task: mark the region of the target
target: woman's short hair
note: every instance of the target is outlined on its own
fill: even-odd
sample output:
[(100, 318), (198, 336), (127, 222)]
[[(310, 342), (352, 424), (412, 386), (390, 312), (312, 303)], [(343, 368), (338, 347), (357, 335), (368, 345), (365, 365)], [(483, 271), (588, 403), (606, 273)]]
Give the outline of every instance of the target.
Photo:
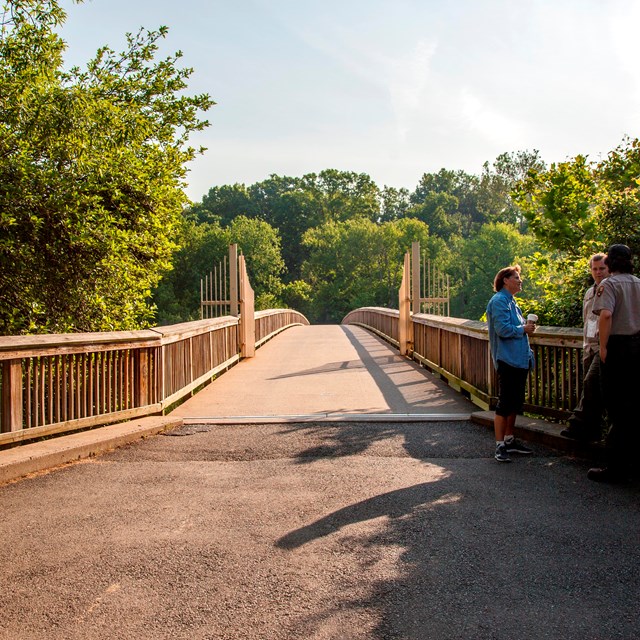
[(504, 286), (504, 280), (512, 276), (516, 273), (521, 274), (521, 269), (520, 265), (516, 264), (502, 269), (497, 273), (494, 279), (493, 288), (495, 292), (500, 291)]

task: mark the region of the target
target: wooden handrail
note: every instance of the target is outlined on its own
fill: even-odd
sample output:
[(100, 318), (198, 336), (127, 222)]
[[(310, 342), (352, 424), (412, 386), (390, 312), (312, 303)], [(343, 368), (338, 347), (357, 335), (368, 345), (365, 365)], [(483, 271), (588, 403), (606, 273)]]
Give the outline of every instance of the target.
[[(16, 443), (35, 438), (103, 425), (148, 415), (160, 414), (240, 360), (239, 318), (234, 315), (138, 331), (0, 337), (0, 445)], [(303, 315), (293, 310), (277, 309), (255, 313), (255, 339), (256, 347), (290, 326), (309, 323)]]
[[(483, 322), (424, 314), (414, 314), (411, 318), (413, 330), (413, 349), (410, 356), (435, 373), (446, 379), (453, 387), (465, 393), (475, 403), (484, 409), (494, 408), (497, 398), (497, 379), (490, 355), (487, 324)], [(555, 418), (567, 418), (582, 393), (582, 349), (583, 337), (581, 329), (541, 326), (530, 339), (537, 366), (528, 379), (525, 408), (528, 412)], [(398, 332), (399, 310), (365, 307), (351, 312), (343, 319), (343, 324), (357, 324), (373, 331), (398, 347)]]

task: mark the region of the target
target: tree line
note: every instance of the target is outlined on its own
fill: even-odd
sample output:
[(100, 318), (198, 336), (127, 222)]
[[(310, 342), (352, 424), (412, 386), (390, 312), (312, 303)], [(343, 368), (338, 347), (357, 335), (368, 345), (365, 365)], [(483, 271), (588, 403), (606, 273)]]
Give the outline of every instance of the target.
[[(315, 322), (339, 322), (350, 309), (365, 305), (396, 307), (404, 252), (417, 240), (437, 268), (452, 275), (455, 284), (454, 310), (459, 314), (481, 314), (473, 277), (476, 273), (473, 246), (480, 241), (504, 247), (498, 258), (511, 259), (525, 242), (520, 236), (525, 224), (510, 195), (515, 184), (530, 168), (543, 166), (536, 151), (501, 155), (490, 167), (487, 162), (481, 176), (444, 169), (436, 173), (424, 174), (414, 191), (377, 186), (367, 174), (331, 169), (298, 177), (271, 175), (267, 180), (248, 186), (241, 184), (212, 187), (202, 200), (185, 209), (182, 228), (182, 248), (176, 256), (180, 266), (162, 280), (155, 294), (161, 321), (170, 322), (185, 318), (185, 309), (195, 318), (198, 312), (199, 278), (224, 254), (224, 238), (238, 243), (245, 254), (260, 307), (283, 305), (297, 308)], [(460, 256), (468, 252), (472, 265), (461, 264)]]
[[(403, 254), (416, 239), (436, 266), (452, 277), (452, 315), (481, 320), (491, 293), (494, 274), (505, 265), (520, 263), (525, 281), (522, 305), (538, 314), (545, 325), (580, 326), (582, 293), (589, 284), (588, 257), (613, 242), (624, 242), (640, 254), (640, 152), (638, 140), (627, 138), (603, 160), (595, 164), (583, 156), (547, 167), (536, 150), (505, 153), (483, 167), (480, 175), (446, 169), (423, 175), (414, 191), (387, 187), (379, 188), (368, 175), (330, 169), (300, 177), (270, 176), (267, 180), (249, 186), (238, 184), (212, 187), (202, 200), (185, 209), (183, 228), (186, 247), (196, 237), (220, 237), (226, 230), (243, 247), (237, 224), (254, 231), (245, 250), (250, 270), (255, 273), (259, 303), (264, 307), (283, 304), (301, 310), (314, 322), (339, 322), (349, 310), (366, 305), (396, 307)], [(198, 269), (192, 269), (193, 279), (188, 288), (182, 279), (189, 270), (190, 257), (199, 253), (191, 246), (178, 253), (185, 264), (162, 281), (157, 292), (195, 317)], [(165, 313), (165, 307), (158, 303), (161, 320), (172, 321), (179, 317)], [(262, 233), (265, 240), (261, 246), (254, 238)]]
[(187, 163), (204, 150), (189, 146), (189, 135), (209, 125), (202, 115), (214, 104), (208, 95), (189, 96), (187, 86), (191, 70), (179, 68), (180, 53), (157, 61), (158, 41), (166, 36), (167, 28), (127, 35), (127, 48), (120, 53), (103, 46), (85, 68), (63, 69), (64, 43), (56, 32), (66, 17), (56, 0), (16, 0), (5, 2), (0, 35), (0, 328), (2, 334), (133, 329), (194, 319), (199, 315), (200, 279), (226, 255), (228, 245), (236, 241), (245, 255), (258, 308), (284, 306), (301, 310), (312, 322), (339, 322), (348, 311), (366, 305), (396, 307), (403, 254), (416, 239), (439, 270), (449, 274), (453, 285), (452, 316), (482, 319), (495, 272), (505, 265), (520, 263), (526, 280), (521, 305), (538, 314), (545, 325), (579, 326), (582, 292), (589, 283), (586, 259), (612, 242), (624, 242), (640, 255), (640, 142), (627, 137), (599, 163), (582, 156), (547, 165), (536, 150), (507, 152), (483, 166), (478, 175), (449, 169), (424, 174), (413, 191), (377, 185), (367, 174), (329, 169), (296, 177), (272, 175), (259, 183), (213, 186), (200, 202), (189, 203), (184, 192)]

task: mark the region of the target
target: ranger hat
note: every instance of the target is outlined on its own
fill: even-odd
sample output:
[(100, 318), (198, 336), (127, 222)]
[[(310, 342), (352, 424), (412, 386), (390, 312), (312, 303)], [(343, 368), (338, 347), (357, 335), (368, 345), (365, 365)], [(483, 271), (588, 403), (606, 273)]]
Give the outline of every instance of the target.
[(621, 244), (612, 244), (608, 250), (607, 255), (610, 259), (617, 260), (630, 261), (632, 258), (631, 250), (627, 245)]

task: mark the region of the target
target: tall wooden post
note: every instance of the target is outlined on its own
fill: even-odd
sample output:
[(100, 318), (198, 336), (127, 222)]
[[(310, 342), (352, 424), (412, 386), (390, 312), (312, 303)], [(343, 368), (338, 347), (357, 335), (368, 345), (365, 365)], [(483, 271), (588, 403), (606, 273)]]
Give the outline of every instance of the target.
[(244, 358), (255, 357), (255, 315), (254, 292), (250, 284), (246, 270), (245, 258), (242, 254), (239, 258), (240, 292), (240, 356)]
[(411, 314), (410, 305), (411, 301), (410, 290), (410, 271), (411, 257), (409, 252), (407, 251), (404, 258), (403, 274), (399, 294), (399, 325), (398, 329), (399, 349), (400, 355), (407, 355), (409, 351), (409, 346), (412, 340), (411, 331)]
[(239, 303), (238, 280), (238, 244), (233, 244), (229, 246), (229, 257), (230, 293), (229, 297), (230, 309), (230, 315), (238, 317), (239, 311)]
[(412, 266), (411, 289), (412, 310), (414, 314), (421, 313), (421, 265), (420, 242), (414, 241), (411, 249), (412, 257), (411, 262)]

